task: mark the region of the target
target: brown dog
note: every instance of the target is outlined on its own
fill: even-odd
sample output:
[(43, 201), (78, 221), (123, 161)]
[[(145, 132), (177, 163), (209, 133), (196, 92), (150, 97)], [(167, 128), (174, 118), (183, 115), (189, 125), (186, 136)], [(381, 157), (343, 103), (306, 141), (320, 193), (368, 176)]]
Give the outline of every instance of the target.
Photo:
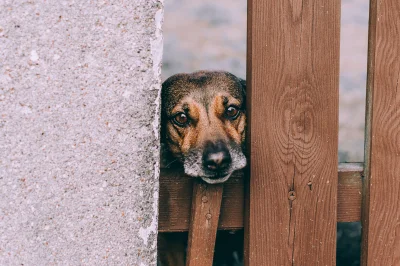
[(246, 158), (243, 152), (246, 123), (245, 100), (245, 92), (246, 86), (245, 81), (227, 72), (207, 71), (200, 71), (190, 74), (177, 74), (167, 79), (162, 86), (162, 141), (166, 143), (169, 150), (174, 158), (182, 163), (186, 174), (190, 176), (199, 177), (208, 183), (212, 184), (225, 182), (235, 170), (245, 167), (246, 163)]
[[(162, 86), (162, 124), (161, 128), (162, 141), (166, 146), (172, 158), (172, 162), (178, 162), (183, 167), (186, 174), (195, 177), (199, 177), (208, 183), (212, 184), (225, 182), (235, 170), (245, 167), (246, 163), (246, 158), (243, 151), (246, 125), (245, 96), (246, 82), (227, 72), (200, 71), (190, 74), (177, 74), (167, 79)], [(185, 266), (185, 239), (181, 235), (159, 234), (159, 248), (158, 265), (167, 266)], [(229, 259), (225, 243), (222, 249), (216, 251), (216, 258), (221, 255), (223, 260)], [(228, 251), (231, 257), (233, 253)]]

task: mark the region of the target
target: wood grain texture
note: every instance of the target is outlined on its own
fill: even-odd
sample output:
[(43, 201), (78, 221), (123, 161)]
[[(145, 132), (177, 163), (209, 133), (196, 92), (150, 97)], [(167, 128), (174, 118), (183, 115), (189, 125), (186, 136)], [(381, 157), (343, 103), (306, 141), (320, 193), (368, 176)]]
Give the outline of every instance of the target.
[[(192, 196), (193, 178), (187, 176), (182, 172), (170, 169), (162, 169), (160, 176), (159, 227), (159, 232), (183, 232), (189, 230)], [(338, 167), (338, 197), (337, 222), (352, 222), (361, 220), (361, 199), (363, 163), (341, 163)], [(220, 230), (235, 230), (243, 228), (244, 212), (244, 185), (243, 174), (241, 171), (234, 174), (224, 185), (223, 197), (221, 205), (221, 210), (218, 228)]]
[(214, 251), (216, 239), (217, 230), (223, 191), (223, 184), (209, 185), (199, 180), (195, 180), (193, 186), (193, 193), (191, 213), (191, 218), (188, 243), (186, 266), (212, 266), (213, 264)]
[(355, 222), (361, 220), (362, 188), (363, 163), (343, 163), (339, 164), (338, 173), (338, 188), (337, 211), (337, 222)]
[(362, 239), (362, 265), (400, 265), (400, 180), (399, 176), (400, 170), (400, 94), (399, 90), (400, 70), (400, 2), (396, 0), (371, 0), (370, 9), (367, 92), (365, 164), (365, 174), (363, 194), (362, 224), (363, 228)]
[[(182, 171), (178, 171), (171, 169), (161, 169), (160, 178), (159, 213), (159, 232), (173, 232), (188, 231), (190, 223), (190, 217), (193, 186), (194, 178), (185, 175)], [(223, 197), (221, 206), (221, 210), (218, 228), (226, 230), (243, 228), (244, 195), (243, 186), (243, 173), (239, 171), (234, 173), (224, 185)]]
[(247, 234), (248, 242), (246, 265), (335, 265), (336, 249), (337, 194), (338, 100), (340, 22), (340, 0), (294, 0), (290, 1), (260, 0), (250, 0), (248, 18), (248, 74), (247, 78), (248, 92), (250, 167), (250, 185)]

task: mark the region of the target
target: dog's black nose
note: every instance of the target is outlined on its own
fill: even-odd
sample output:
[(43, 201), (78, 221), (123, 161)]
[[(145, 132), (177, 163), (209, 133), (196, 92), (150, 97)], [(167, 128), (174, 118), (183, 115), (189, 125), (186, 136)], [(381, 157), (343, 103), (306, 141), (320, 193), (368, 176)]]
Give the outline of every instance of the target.
[(203, 155), (203, 163), (205, 168), (212, 171), (220, 172), (228, 168), (229, 168), (230, 165), (232, 161), (230, 154), (226, 146), (223, 142), (215, 142), (217, 143), (208, 142), (205, 147)]

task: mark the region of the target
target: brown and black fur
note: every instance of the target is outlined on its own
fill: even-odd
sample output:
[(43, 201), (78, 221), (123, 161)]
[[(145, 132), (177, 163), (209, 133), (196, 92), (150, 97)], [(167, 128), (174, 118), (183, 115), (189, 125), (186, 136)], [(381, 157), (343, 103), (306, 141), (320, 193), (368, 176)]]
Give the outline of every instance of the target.
[[(166, 145), (171, 155), (183, 164), (186, 174), (199, 177), (209, 183), (220, 183), (225, 181), (233, 171), (243, 168), (246, 162), (243, 152), (246, 123), (245, 98), (245, 81), (227, 72), (217, 71), (201, 71), (189, 74), (177, 74), (167, 79), (162, 86), (162, 140)], [(204, 157), (208, 152), (216, 154), (223, 149), (232, 163), (223, 171), (210, 171), (209, 167), (204, 166)], [(190, 121), (185, 127), (179, 126), (172, 120), (177, 113), (185, 113)], [(226, 113), (227, 108), (233, 106), (239, 110), (239, 116), (234, 119), (227, 118)]]
[[(162, 85), (162, 108), (161, 139), (169, 155), (168, 164), (174, 162), (184, 169), (186, 174), (200, 178), (209, 183), (220, 183), (225, 182), (233, 171), (243, 168), (246, 164), (246, 159), (244, 155), (244, 150), (246, 123), (246, 82), (230, 73), (221, 71), (200, 71), (189, 74), (178, 74), (170, 77)], [(172, 235), (160, 235), (159, 242), (159, 263), (163, 266), (180, 266), (185, 264), (185, 253), (183, 239), (173, 239)], [(173, 121), (177, 114), (183, 114), (188, 118), (189, 122), (183, 126)], [(239, 113), (234, 119), (228, 115), (228, 108), (233, 106)], [(225, 253), (217, 251), (216, 255)], [(212, 165), (207, 164), (211, 161)]]

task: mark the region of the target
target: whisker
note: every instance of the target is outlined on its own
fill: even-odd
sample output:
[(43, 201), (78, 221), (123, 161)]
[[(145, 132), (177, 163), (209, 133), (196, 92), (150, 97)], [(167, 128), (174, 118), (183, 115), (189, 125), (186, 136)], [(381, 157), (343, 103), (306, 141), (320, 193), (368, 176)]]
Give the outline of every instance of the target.
[(166, 168), (167, 168), (173, 163), (179, 160), (177, 159), (179, 158), (175, 159), (168, 163), (165, 167)]

